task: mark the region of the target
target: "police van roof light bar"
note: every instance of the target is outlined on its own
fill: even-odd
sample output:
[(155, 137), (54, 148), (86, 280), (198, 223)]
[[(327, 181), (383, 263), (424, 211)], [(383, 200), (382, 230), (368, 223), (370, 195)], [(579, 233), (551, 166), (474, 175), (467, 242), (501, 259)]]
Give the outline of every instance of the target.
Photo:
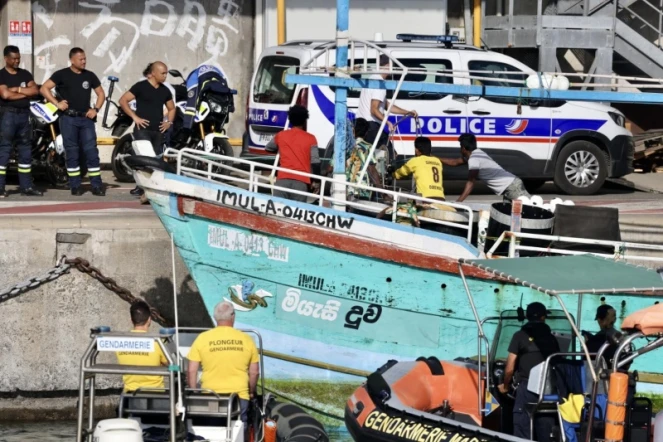
[(454, 35), (436, 35), (414, 34), (397, 34), (396, 39), (404, 42), (421, 41), (427, 41), (431, 42), (444, 43), (447, 48), (452, 47), (453, 43), (459, 42), (458, 36)]

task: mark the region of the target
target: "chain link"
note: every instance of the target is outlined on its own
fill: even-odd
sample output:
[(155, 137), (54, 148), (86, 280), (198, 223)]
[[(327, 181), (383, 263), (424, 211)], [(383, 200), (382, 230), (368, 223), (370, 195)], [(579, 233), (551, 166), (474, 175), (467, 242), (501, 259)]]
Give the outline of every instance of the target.
[[(125, 301), (132, 304), (140, 300), (133, 295), (129, 290), (117, 284), (115, 280), (106, 276), (97, 268), (93, 266), (85, 259), (79, 257), (72, 259), (67, 259), (64, 255), (56, 266), (41, 276), (29, 279), (0, 292), (0, 304), (21, 294), (38, 287), (44, 283), (49, 282), (58, 278), (69, 271), (72, 266), (81, 272), (89, 275), (98, 281)], [(150, 310), (152, 319), (163, 326), (168, 326), (168, 321), (160, 314), (156, 308), (150, 306)]]

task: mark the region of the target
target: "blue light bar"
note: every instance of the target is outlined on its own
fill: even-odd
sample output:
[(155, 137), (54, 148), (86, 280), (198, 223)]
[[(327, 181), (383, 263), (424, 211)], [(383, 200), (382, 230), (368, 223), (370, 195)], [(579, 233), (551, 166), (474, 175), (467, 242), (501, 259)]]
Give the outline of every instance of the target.
[(417, 41), (427, 41), (447, 44), (459, 42), (458, 36), (454, 35), (436, 35), (414, 34), (397, 34), (396, 39), (406, 42)]
[[(463, 96), (475, 96), (548, 100), (584, 101), (597, 102), (626, 103), (653, 104), (663, 104), (663, 93), (594, 91), (580, 90), (567, 90), (535, 89), (511, 87), (460, 85), (404, 81), (400, 90), (406, 92), (434, 93)], [(319, 85), (350, 88), (360, 88), (396, 90), (398, 81), (344, 78), (313, 75), (299, 75), (287, 74), (286, 83), (293, 84)]]

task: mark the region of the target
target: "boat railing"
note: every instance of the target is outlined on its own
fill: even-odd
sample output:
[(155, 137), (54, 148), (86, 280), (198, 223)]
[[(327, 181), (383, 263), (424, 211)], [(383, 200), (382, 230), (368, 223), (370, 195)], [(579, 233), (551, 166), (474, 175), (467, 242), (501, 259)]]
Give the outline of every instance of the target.
[[(76, 442), (91, 441), (94, 428), (94, 409), (96, 376), (101, 374), (110, 375), (129, 375), (164, 376), (167, 381), (167, 393), (169, 409), (170, 439), (176, 441), (176, 374), (179, 370), (177, 359), (167, 348), (163, 340), (173, 341), (173, 333), (163, 330), (159, 333), (147, 333), (111, 332), (109, 327), (98, 327), (91, 330), (91, 341), (80, 361), (80, 375), (77, 430)], [(122, 340), (154, 350), (158, 347), (166, 358), (168, 366), (133, 366), (116, 363), (98, 363), (97, 358), (100, 352), (115, 352), (121, 350), (113, 342), (123, 342)], [(86, 401), (86, 383), (88, 383), (88, 417), (87, 428), (84, 428), (84, 408)]]
[[(519, 256), (519, 251), (525, 251), (547, 253), (561, 255), (570, 255), (591, 254), (607, 258), (611, 258), (615, 260), (631, 261), (640, 261), (663, 262), (663, 257), (626, 254), (627, 250), (645, 250), (657, 252), (663, 252), (663, 245), (659, 245), (618, 241), (592, 239), (518, 232), (505, 231), (498, 238), (493, 245), (486, 253), (486, 257), (490, 259), (495, 257), (494, 255), (497, 249), (506, 241), (509, 243), (508, 258), (515, 258)], [(524, 239), (537, 240), (541, 240), (559, 243), (594, 245), (612, 247), (614, 248), (614, 254), (610, 254), (572, 250), (550, 247), (540, 247), (524, 245), (519, 242)]]
[[(304, 196), (315, 201), (321, 207), (330, 205), (344, 207), (348, 207), (382, 216), (386, 210), (391, 209), (391, 221), (396, 222), (400, 219), (412, 219), (412, 215), (405, 211), (399, 211), (399, 204), (411, 202), (420, 205), (427, 205), (448, 210), (453, 209), (467, 219), (462, 222), (447, 221), (417, 215), (418, 220), (428, 223), (465, 230), (467, 242), (471, 241), (474, 214), (470, 206), (422, 197), (418, 195), (343, 181), (329, 177), (300, 172), (273, 165), (264, 164), (245, 159), (210, 153), (205, 153), (198, 150), (185, 148), (180, 150), (168, 149), (163, 156), (177, 160), (177, 174), (213, 182), (222, 182), (246, 188), (251, 192), (258, 192), (266, 190), (280, 190)], [(320, 180), (320, 192), (316, 193), (291, 189), (278, 186), (268, 176), (264, 176), (263, 172), (270, 174), (277, 172), (285, 172), (314, 180)], [(351, 195), (360, 191), (368, 191), (371, 195), (379, 197), (386, 202), (379, 207), (361, 199), (346, 199), (344, 194), (335, 196), (334, 192), (329, 196), (325, 195), (325, 189), (338, 185)]]

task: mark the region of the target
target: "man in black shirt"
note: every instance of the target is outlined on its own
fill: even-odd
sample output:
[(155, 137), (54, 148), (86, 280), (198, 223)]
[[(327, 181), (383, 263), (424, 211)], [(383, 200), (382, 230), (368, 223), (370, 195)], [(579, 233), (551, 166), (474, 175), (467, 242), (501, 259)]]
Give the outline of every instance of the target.
[[(81, 148), (85, 155), (93, 194), (104, 197), (105, 193), (100, 174), (100, 165), (95, 126), (95, 122), (97, 114), (104, 102), (105, 94), (98, 78), (93, 72), (86, 70), (86, 59), (85, 52), (80, 48), (75, 47), (70, 50), (69, 55), (71, 66), (55, 72), (41, 87), (41, 93), (48, 101), (57, 106), (62, 113), (60, 117), (60, 128), (66, 153), (68, 175), (72, 195), (82, 196), (79, 155)], [(90, 107), (91, 95), (93, 89), (96, 95), (96, 103), (94, 107)], [(55, 87), (62, 100), (58, 101), (50, 91)]]
[[(583, 332), (586, 338), (586, 344), (590, 353), (597, 353), (601, 346), (607, 341), (612, 340), (613, 336), (619, 333), (617, 329), (614, 327), (616, 320), (616, 311), (612, 306), (605, 304), (598, 306), (595, 318), (599, 326), (600, 330), (596, 335), (591, 335), (591, 333)], [(607, 363), (611, 365), (617, 348), (616, 344), (612, 343), (605, 351), (603, 355)]]
[[(530, 373), (533, 367), (545, 361), (551, 354), (559, 352), (559, 345), (550, 328), (545, 322), (546, 317), (549, 313), (543, 304), (538, 302), (533, 302), (527, 306), (526, 315), (528, 322), (513, 336), (508, 349), (509, 354), (507, 360), (504, 378), (504, 384), (498, 386), (499, 392), (506, 393), (515, 372), (519, 383), (515, 399), (513, 415), (514, 435), (526, 439), (531, 439), (530, 430), (530, 420), (525, 408), (526, 403), (537, 402), (537, 395), (527, 390), (527, 385)], [(549, 442), (552, 428), (554, 424), (554, 417), (543, 417), (539, 415), (535, 418), (534, 428), (538, 442)]]
[(18, 151), (18, 166), (20, 190), (21, 194), (29, 196), (42, 196), (41, 192), (32, 187), (31, 170), (32, 156), (31, 152), (32, 132), (29, 117), (30, 98), (35, 97), (39, 92), (30, 72), (26, 70), (19, 68), (21, 57), (18, 47), (9, 45), (4, 48), (5, 69), (0, 70), (0, 110), (2, 117), (0, 128), (0, 199), (8, 196), (5, 189), (6, 173), (13, 142), (15, 143)]
[[(133, 119), (135, 126), (133, 136), (134, 140), (145, 140), (150, 141), (156, 155), (163, 154), (163, 134), (172, 127), (176, 111), (171, 91), (164, 84), (168, 74), (168, 67), (163, 63), (158, 61), (149, 64), (143, 73), (146, 79), (136, 83), (120, 98), (119, 103), (124, 112)], [(134, 112), (129, 105), (132, 100), (136, 100), (136, 111)], [(168, 111), (167, 119), (163, 119), (163, 110), (164, 104)], [(141, 195), (141, 189), (135, 188), (132, 193)]]

